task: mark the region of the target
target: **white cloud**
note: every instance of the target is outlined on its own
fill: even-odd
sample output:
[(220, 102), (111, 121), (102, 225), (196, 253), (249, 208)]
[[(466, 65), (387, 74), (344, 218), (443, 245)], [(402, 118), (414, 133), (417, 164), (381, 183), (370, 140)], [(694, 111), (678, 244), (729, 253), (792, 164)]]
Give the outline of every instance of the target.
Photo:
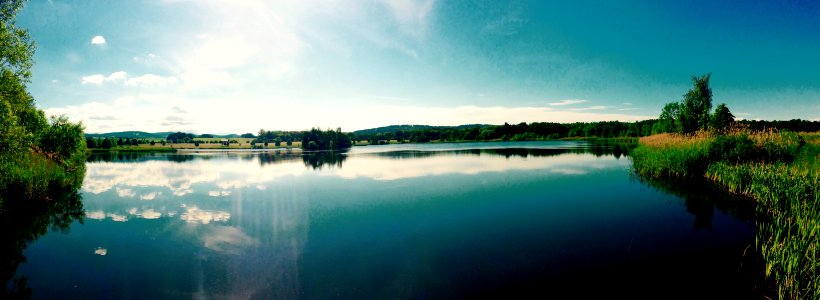
[(117, 188), (116, 191), (119, 197), (123, 198), (126, 197), (134, 197), (136, 194), (133, 190), (125, 188)]
[[(327, 175), (345, 178), (369, 178), (377, 180), (393, 180), (443, 174), (466, 174), (471, 175), (490, 172), (500, 172), (510, 170), (545, 170), (545, 172), (569, 175), (577, 175), (589, 173), (590, 169), (597, 168), (614, 168), (624, 166), (617, 164), (602, 164), (598, 158), (583, 154), (567, 154), (560, 157), (546, 157), (510, 158), (503, 156), (480, 157), (476, 156), (433, 156), (417, 158), (410, 160), (396, 160), (379, 156), (360, 156), (346, 162), (343, 168), (327, 170)], [(449, 163), (457, 160), (458, 163)]]
[(83, 76), (82, 79), (82, 84), (96, 84), (98, 85), (102, 83), (105, 79), (105, 77), (101, 74), (93, 74), (95, 75)]
[(222, 222), (230, 220), (230, 213), (222, 211), (216, 211), (202, 210), (194, 206), (190, 207), (185, 207), (186, 211), (179, 217), (183, 220), (190, 223), (195, 223), (208, 224), (213, 221)]
[(147, 87), (163, 87), (177, 83), (177, 79), (174, 77), (164, 77), (152, 74), (146, 74), (141, 76), (127, 79), (124, 84), (128, 86)]
[(116, 213), (113, 213), (106, 215), (111, 218), (112, 221), (119, 222), (124, 222), (128, 221), (128, 217), (124, 215), (114, 214)]
[(97, 211), (90, 211), (92, 212), (86, 211), (86, 213), (85, 214), (87, 218), (92, 219), (101, 220), (105, 219), (105, 214), (103, 211), (99, 210)]
[(127, 72), (121, 71), (117, 71), (112, 73), (107, 76), (100, 74), (92, 74), (94, 75), (83, 76), (81, 80), (82, 84), (94, 84), (99, 85), (105, 82), (111, 82), (124, 81), (128, 76)]
[(148, 209), (136, 215), (144, 219), (156, 219), (160, 218), (162, 214), (159, 212), (157, 212), (152, 209)]
[(231, 192), (230, 190), (222, 190), (220, 191), (210, 191), (209, 190), (208, 195), (212, 197), (228, 196), (232, 193)]
[(125, 80), (128, 76), (128, 74), (126, 72), (122, 71), (112, 72), (108, 77), (105, 78), (106, 81), (114, 81)]
[(95, 45), (102, 45), (106, 44), (106, 41), (104, 37), (100, 35), (96, 35), (98, 36), (94, 36), (91, 40), (91, 43)]
[(569, 99), (567, 100), (561, 100), (557, 102), (552, 102), (548, 104), (551, 106), (562, 106), (578, 104), (587, 102), (587, 100), (575, 99)]
[(117, 71), (106, 76), (99, 74), (95, 74), (82, 77), (82, 84), (94, 84), (98, 85), (109, 82), (116, 83), (124, 83), (124, 85), (134, 87), (144, 87), (153, 88), (170, 86), (178, 82), (177, 78), (170, 76), (166, 77), (153, 74), (146, 74), (136, 77), (130, 77), (128, 73), (124, 71)]
[(143, 200), (148, 201), (153, 200), (158, 196), (156, 195), (161, 195), (161, 192), (151, 192), (149, 193), (140, 195), (140, 199)]
[(596, 110), (603, 110), (609, 108), (608, 106), (596, 105), (597, 106), (592, 106), (580, 108), (575, 108), (569, 110), (575, 111), (579, 111)]

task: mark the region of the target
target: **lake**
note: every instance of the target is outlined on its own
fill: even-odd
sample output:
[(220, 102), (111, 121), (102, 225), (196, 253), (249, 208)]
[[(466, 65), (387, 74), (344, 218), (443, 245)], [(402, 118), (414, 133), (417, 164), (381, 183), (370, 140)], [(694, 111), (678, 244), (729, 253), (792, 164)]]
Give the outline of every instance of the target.
[(298, 151), (181, 152), (174, 154), (111, 154), (90, 156), (81, 192), (84, 218), (72, 222), (66, 231), (48, 232), (24, 249), (25, 262), (18, 266), (16, 276), (26, 278), (34, 298), (458, 298), (517, 296), (529, 294), (582, 298), (604, 296), (638, 298), (740, 298), (754, 295), (758, 267), (753, 256), (755, 227), (753, 205), (702, 185), (684, 185), (644, 182), (631, 173), (627, 148), (617, 145), (595, 145), (584, 142), (513, 142), (371, 146), (357, 147), (343, 153), (302, 153)]

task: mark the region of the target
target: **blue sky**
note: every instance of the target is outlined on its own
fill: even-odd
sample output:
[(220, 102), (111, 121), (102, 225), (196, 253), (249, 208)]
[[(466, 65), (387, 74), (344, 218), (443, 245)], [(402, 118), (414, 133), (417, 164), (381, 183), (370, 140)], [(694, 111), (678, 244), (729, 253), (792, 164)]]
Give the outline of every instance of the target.
[(819, 119), (820, 110), (820, 3), (812, 1), (679, 1), (470, 1), (402, 0), (390, 1), (290, 0), (268, 1), (195, 1), (179, 0), (133, 1), (50, 1), (31, 1), (18, 16), (18, 25), (28, 28), (38, 45), (30, 91), (47, 114), (65, 114), (74, 120), (82, 120), (89, 133), (128, 130), (227, 133), (255, 132), (260, 129), (299, 130), (311, 127), (342, 127), (345, 131), (395, 124), (455, 125), (459, 124), (548, 121), (559, 122), (610, 120), (629, 121), (656, 117), (666, 102), (679, 101), (691, 85), (690, 76), (712, 72), (713, 104), (726, 103), (736, 116), (747, 119)]

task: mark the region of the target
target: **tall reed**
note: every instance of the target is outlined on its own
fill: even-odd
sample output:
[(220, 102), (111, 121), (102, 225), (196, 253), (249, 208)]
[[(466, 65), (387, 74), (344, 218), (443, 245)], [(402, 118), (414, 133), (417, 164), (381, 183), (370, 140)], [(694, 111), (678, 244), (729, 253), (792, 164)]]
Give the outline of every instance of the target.
[(764, 219), (758, 220), (756, 243), (766, 264), (766, 276), (774, 281), (778, 298), (805, 298), (820, 299), (820, 262), (817, 257), (820, 244), (820, 133), (796, 133), (775, 131), (751, 132), (741, 128), (720, 134), (701, 133), (691, 136), (669, 135), (658, 135), (640, 139), (640, 144), (632, 153), (634, 171), (639, 175), (657, 178), (703, 177), (734, 193), (741, 194), (757, 200)]

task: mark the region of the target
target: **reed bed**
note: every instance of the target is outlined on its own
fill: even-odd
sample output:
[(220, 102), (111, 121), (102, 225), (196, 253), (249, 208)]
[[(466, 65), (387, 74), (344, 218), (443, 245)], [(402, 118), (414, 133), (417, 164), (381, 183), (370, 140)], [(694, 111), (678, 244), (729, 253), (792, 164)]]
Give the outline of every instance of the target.
[(641, 138), (640, 144), (632, 153), (634, 171), (640, 175), (655, 178), (703, 177), (732, 192), (754, 198), (759, 204), (762, 218), (758, 222), (756, 245), (766, 264), (765, 275), (774, 282), (774, 289), (779, 299), (820, 299), (820, 262), (817, 257), (820, 244), (820, 133), (796, 133), (771, 130), (758, 132), (739, 129), (719, 134), (701, 133), (691, 136), (665, 134)]

